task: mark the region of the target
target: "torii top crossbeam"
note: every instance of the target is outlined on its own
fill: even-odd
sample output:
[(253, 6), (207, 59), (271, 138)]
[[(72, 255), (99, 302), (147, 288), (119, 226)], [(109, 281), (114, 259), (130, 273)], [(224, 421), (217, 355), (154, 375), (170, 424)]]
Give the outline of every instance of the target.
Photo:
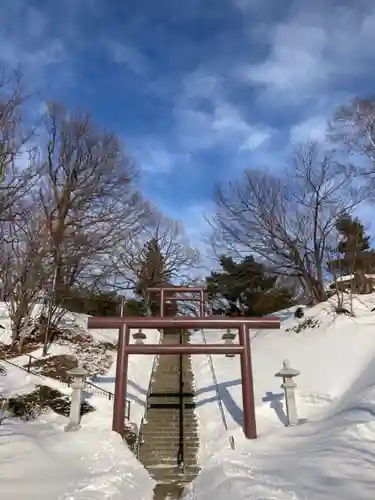
[(206, 328), (213, 329), (239, 329), (243, 324), (249, 329), (280, 329), (280, 319), (273, 317), (262, 318), (242, 317), (205, 316), (203, 317), (180, 316), (174, 317), (155, 317), (157, 316), (143, 317), (125, 316), (123, 317), (92, 317), (88, 318), (88, 329), (119, 329), (125, 324), (130, 328), (163, 328), (168, 327), (194, 329)]
[(161, 286), (157, 287), (151, 287), (147, 288), (147, 292), (156, 293), (160, 293), (162, 289), (164, 292), (183, 293), (199, 293), (203, 291), (204, 293), (204, 289), (200, 287), (194, 287), (174, 286)]
[(177, 302), (182, 301), (199, 302), (199, 308), (200, 316), (205, 316), (205, 289), (202, 287), (193, 287), (173, 285), (169, 283), (165, 283), (157, 286), (147, 288), (147, 292), (149, 295), (154, 294), (160, 294), (160, 315), (164, 317), (164, 311), (165, 303), (174, 301)]

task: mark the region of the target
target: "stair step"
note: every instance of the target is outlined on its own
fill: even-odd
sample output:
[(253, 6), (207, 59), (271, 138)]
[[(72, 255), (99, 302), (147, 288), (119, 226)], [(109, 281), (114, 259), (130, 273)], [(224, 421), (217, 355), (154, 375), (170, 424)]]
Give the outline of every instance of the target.
[[(141, 448), (145, 450), (149, 449), (153, 449), (158, 453), (162, 450), (172, 450), (176, 449), (180, 446), (179, 439), (171, 440), (161, 442), (163, 441), (156, 441), (152, 440), (146, 441), (142, 444), (141, 443)], [(186, 440), (184, 443), (184, 450), (187, 452), (195, 452), (195, 450), (199, 450), (199, 443), (197, 439), (187, 442)]]
[(176, 465), (175, 466), (167, 467), (161, 467), (157, 465), (150, 465), (147, 469), (150, 473), (154, 473), (159, 470), (161, 474), (162, 473), (170, 475), (174, 474), (177, 478), (178, 477), (182, 476), (187, 473), (191, 475), (195, 474), (198, 475), (201, 469), (197, 466), (193, 466), (185, 467), (183, 473), (180, 467)]
[[(151, 408), (147, 413), (147, 421), (149, 421), (151, 417), (158, 417), (169, 418), (171, 419), (180, 417), (180, 411), (179, 407), (176, 408), (168, 406), (170, 407)], [(183, 408), (183, 414), (187, 416), (196, 416), (196, 408)]]
[[(147, 466), (146, 462), (156, 464), (165, 464), (163, 463), (175, 464), (179, 455), (177, 447), (175, 450), (164, 450), (160, 453), (156, 453), (152, 450), (143, 451), (139, 453), (139, 456), (142, 460), (142, 462), (145, 467)], [(188, 462), (192, 465), (197, 465), (197, 453), (184, 453), (184, 462)]]
[[(171, 460), (175, 460), (178, 454), (179, 446), (174, 449), (164, 450), (156, 450), (148, 449), (140, 451), (142, 458), (149, 457), (155, 458), (155, 463), (160, 463), (165, 460), (169, 461)], [(197, 455), (195, 451), (186, 452), (186, 449), (184, 453), (184, 458), (190, 459), (194, 459), (196, 462)]]
[[(149, 445), (145, 444), (141, 445), (140, 452), (144, 457), (147, 453), (151, 453), (159, 455), (165, 455), (167, 456), (176, 454), (179, 448), (179, 443), (174, 444), (170, 444), (165, 448), (159, 447), (154, 445), (154, 443), (150, 443)], [(199, 450), (198, 446), (194, 447), (184, 447), (184, 453), (188, 455), (196, 456)]]
[[(166, 418), (164, 419), (159, 417), (157, 418), (149, 419), (143, 428), (145, 430), (156, 426), (153, 424), (157, 424), (157, 426), (162, 426), (166, 432), (172, 432), (174, 430), (179, 428), (179, 419), (174, 420)], [(191, 428), (195, 429), (197, 426), (197, 419), (193, 418), (184, 418), (183, 421), (185, 430)]]
[[(143, 432), (143, 441), (151, 440), (156, 443), (169, 440), (171, 441), (179, 439), (179, 433), (176, 429), (176, 433), (171, 434), (170, 429), (164, 429), (160, 426), (156, 426), (148, 429)], [(186, 441), (190, 440), (190, 441), (194, 440), (199, 441), (198, 433), (192, 433), (193, 429), (188, 429), (184, 428), (184, 440)]]
[(199, 467), (193, 466), (185, 467), (183, 471), (179, 466), (169, 467), (161, 467), (157, 465), (151, 465), (146, 468), (151, 475), (160, 474), (160, 479), (162, 479), (166, 476), (170, 476), (172, 480), (173, 479), (177, 480), (182, 477), (188, 474), (192, 476), (194, 475), (198, 475), (200, 471)]
[[(180, 407), (180, 403), (178, 400), (174, 401), (175, 400), (169, 400), (171, 401), (159, 402), (148, 401), (147, 406), (148, 409), (154, 408), (158, 409), (165, 408), (172, 408), (170, 409), (178, 408)], [(192, 409), (196, 408), (196, 403), (188, 403), (184, 402), (184, 408), (187, 409)]]
[(160, 398), (169, 397), (175, 397), (179, 398), (181, 396), (185, 398), (194, 398), (194, 393), (190, 392), (184, 392), (181, 394), (178, 392), (156, 392), (152, 391), (149, 396), (150, 397), (156, 397)]
[[(149, 440), (144, 439), (144, 441), (141, 445), (141, 447), (150, 446), (154, 446), (158, 450), (163, 447), (170, 449), (174, 447), (179, 445), (179, 438), (168, 438), (166, 439), (160, 439), (156, 440), (148, 439)], [(186, 447), (194, 447), (199, 448), (199, 441), (197, 437), (183, 440)]]
[[(173, 457), (169, 459), (159, 460), (154, 459), (156, 458), (150, 457), (144, 457), (146, 458), (142, 458), (142, 462), (145, 468), (147, 469), (150, 467), (155, 467), (164, 468), (176, 466), (178, 465), (178, 461), (177, 457)], [(185, 466), (196, 466), (197, 464), (196, 460), (193, 460), (188, 458), (184, 458), (184, 462)], [(161, 466), (165, 466), (166, 467), (161, 467)]]
[[(166, 493), (170, 492), (173, 498), (179, 498), (183, 490), (182, 485), (191, 482), (198, 475), (200, 470), (197, 464), (197, 454), (199, 450), (198, 424), (196, 410), (195, 384), (191, 361), (191, 356), (169, 355), (162, 355), (157, 357), (157, 364), (152, 375), (151, 393), (147, 399), (147, 420), (142, 427), (142, 435), (143, 439), (139, 451), (140, 460), (157, 483), (154, 494), (154, 500), (163, 500), (169, 497)], [(171, 333), (164, 332), (160, 344), (180, 344), (180, 333), (172, 330)], [(180, 444), (180, 422), (182, 416), (184, 440), (183, 447), (185, 469), (181, 470), (177, 463)], [(184, 385), (182, 395), (184, 406), (182, 415), (180, 415), (181, 396), (180, 391), (180, 373), (181, 367)], [(188, 343), (189, 335), (184, 336), (184, 342)]]

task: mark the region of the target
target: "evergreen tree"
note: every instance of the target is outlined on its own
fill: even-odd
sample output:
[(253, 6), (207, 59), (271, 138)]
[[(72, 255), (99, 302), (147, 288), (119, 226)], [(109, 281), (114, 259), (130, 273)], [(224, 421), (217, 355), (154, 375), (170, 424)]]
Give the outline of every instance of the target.
[(328, 269), (332, 274), (341, 275), (341, 276), (355, 274), (361, 275), (372, 272), (375, 268), (375, 252), (370, 249), (370, 237), (366, 235), (364, 227), (358, 218), (351, 218), (348, 214), (337, 220), (336, 229), (339, 234), (339, 240), (337, 248), (338, 258), (328, 262)]
[(115, 292), (95, 291), (85, 288), (75, 288), (71, 288), (57, 289), (56, 298), (55, 296), (56, 304), (72, 312), (87, 314), (95, 316), (118, 316), (121, 299)]
[(206, 278), (207, 290), (212, 301), (222, 298), (226, 300), (228, 304), (227, 312), (234, 311), (238, 305), (247, 316), (255, 316), (264, 315), (282, 309), (291, 305), (292, 293), (287, 287), (277, 287), (277, 276), (267, 270), (263, 264), (256, 262), (252, 256), (246, 256), (243, 261), (236, 263), (231, 257), (221, 256), (220, 263), (222, 268), (222, 272), (212, 272), (210, 276)]
[(129, 298), (125, 303), (123, 312), (124, 316), (143, 316), (147, 313), (146, 312), (144, 305), (143, 300), (134, 298)]
[(148, 304), (146, 304), (147, 292), (147, 288), (160, 286), (166, 283), (170, 277), (166, 269), (165, 259), (159, 246), (157, 239), (153, 238), (147, 242), (139, 258), (138, 283), (137, 281), (136, 292), (137, 296), (142, 299), (146, 310), (148, 305), (151, 311), (151, 314), (155, 316), (160, 314), (160, 296), (153, 294), (150, 296)]

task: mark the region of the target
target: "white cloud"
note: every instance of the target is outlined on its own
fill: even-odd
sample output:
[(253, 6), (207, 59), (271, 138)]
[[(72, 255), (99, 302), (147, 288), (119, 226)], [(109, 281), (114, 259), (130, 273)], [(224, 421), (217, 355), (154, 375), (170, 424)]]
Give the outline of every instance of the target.
[(261, 131), (263, 130), (254, 131), (245, 142), (241, 145), (240, 150), (241, 151), (253, 151), (257, 149), (264, 143), (269, 139), (271, 138), (271, 132), (265, 129), (265, 130)]
[(309, 140), (319, 141), (319, 142), (324, 140), (326, 136), (327, 126), (327, 117), (320, 115), (318, 116), (313, 116), (307, 119), (296, 124), (292, 127), (290, 131), (289, 138), (291, 143), (296, 143), (303, 142)]
[(249, 82), (263, 85), (269, 92), (281, 94), (289, 99), (301, 98), (301, 93), (305, 94), (315, 90), (317, 84), (326, 80), (329, 70), (322, 56), (323, 51), (327, 44), (327, 36), (322, 29), (309, 26), (289, 25), (284, 24), (277, 27), (270, 55), (266, 60), (259, 64), (249, 66), (242, 69), (243, 75)]
[(270, 39), (270, 49), (268, 57), (263, 61), (240, 68), (238, 74), (250, 83), (262, 86), (266, 97), (278, 100), (281, 105), (290, 102), (300, 103), (304, 98), (314, 95), (321, 90), (326, 90), (335, 84), (339, 85), (343, 79), (366, 73), (375, 62), (375, 53), (373, 49), (375, 42), (375, 6), (369, 2), (361, 7), (354, 3), (352, 7), (334, 6), (327, 4), (315, 3), (302, 7), (300, 2), (296, 2), (292, 10), (293, 14), (287, 21), (274, 25), (269, 24), (264, 27), (265, 40)]
[(254, 125), (250, 123), (244, 118), (239, 109), (230, 104), (225, 102), (217, 103), (213, 116), (212, 128), (217, 134), (218, 141), (221, 141), (225, 139), (232, 139), (233, 142), (238, 142), (239, 150), (254, 150), (261, 146), (266, 140), (270, 138), (271, 134), (270, 130), (263, 125)]
[(199, 68), (195, 71), (185, 76), (182, 87), (182, 94), (180, 98), (185, 101), (189, 101), (198, 98), (211, 98), (221, 93), (222, 91), (224, 81), (222, 77), (218, 75), (207, 73), (203, 68)]
[(106, 40), (104, 44), (113, 62), (118, 64), (122, 64), (126, 66), (126, 68), (133, 72), (133, 73), (141, 75), (147, 72), (148, 68), (148, 62), (146, 57), (137, 49), (128, 45), (123, 44), (113, 40), (108, 41)]
[(146, 136), (132, 145), (131, 150), (139, 163), (143, 171), (152, 174), (167, 174), (177, 166), (181, 166), (189, 160), (189, 154), (187, 153), (174, 152), (171, 150), (164, 147), (162, 142), (156, 138), (148, 137)]
[(246, 118), (241, 108), (235, 105), (226, 98), (224, 90), (224, 79), (218, 75), (208, 73), (201, 68), (186, 77), (182, 91), (176, 102), (174, 113), (179, 144), (183, 148), (188, 149), (203, 150), (213, 148), (230, 148), (236, 151), (253, 150), (259, 148), (271, 136), (271, 129), (254, 121), (254, 124)]
[(51, 64), (62, 62), (67, 58), (67, 53), (61, 40), (57, 39), (49, 40), (48, 44), (42, 49), (30, 47), (25, 47), (16, 41), (5, 36), (5, 34), (0, 33), (0, 41), (2, 49), (1, 56), (2, 61), (11, 67), (14, 67), (19, 65), (27, 71), (40, 71), (42, 70)]
[(259, 6), (259, 4), (258, 0), (233, 0), (233, 4), (241, 10), (245, 12), (246, 12)]

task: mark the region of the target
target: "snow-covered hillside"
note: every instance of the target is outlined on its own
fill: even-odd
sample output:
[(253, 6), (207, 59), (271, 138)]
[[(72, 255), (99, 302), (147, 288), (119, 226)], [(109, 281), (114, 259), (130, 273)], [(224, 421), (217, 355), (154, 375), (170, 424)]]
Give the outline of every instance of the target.
[[(82, 417), (82, 427), (78, 433), (65, 433), (64, 428), (68, 418), (51, 413), (44, 414), (35, 421), (25, 422), (15, 419), (5, 419), (0, 428), (0, 495), (2, 500), (18, 498), (45, 500), (92, 500), (102, 498), (112, 499), (147, 500), (151, 498), (154, 482), (120, 438), (111, 431), (113, 401), (94, 394), (88, 394), (88, 403), (97, 410)], [(95, 330), (87, 332), (87, 315), (68, 313), (65, 318), (66, 328), (91, 334), (94, 342), (92, 349), (82, 348), (75, 341), (52, 345), (49, 351), (50, 358), (56, 355), (72, 355), (90, 366), (100, 366), (100, 360), (94, 359), (99, 355), (95, 348), (96, 343), (117, 341), (118, 332), (114, 330)], [(70, 394), (71, 389), (57, 380), (26, 373), (15, 366), (0, 360), (0, 364), (6, 369), (6, 375), (0, 376), (0, 396), (7, 398), (16, 395), (30, 394), (38, 385), (46, 385), (58, 390), (63, 394)], [(144, 357), (132, 356), (129, 361), (129, 389), (127, 397), (131, 401), (130, 420), (139, 425), (145, 409), (145, 403), (154, 357), (150, 356)], [(116, 363), (116, 352), (111, 350), (104, 355), (112, 357), (107, 372), (94, 378), (95, 385), (113, 393)], [(3, 327), (0, 331), (0, 342), (7, 344), (10, 340), (10, 326), (5, 308), (2, 304), (0, 323)], [(156, 330), (145, 330), (148, 343), (157, 343), (161, 334)], [(27, 364), (27, 355), (13, 357), (10, 361), (19, 366)], [(39, 347), (30, 353), (37, 358), (41, 357), (43, 348)]]
[[(203, 469), (194, 486), (194, 498), (191, 491), (186, 498), (226, 500), (230, 496), (237, 499), (280, 500), (373, 500), (375, 484), (374, 474), (375, 454), (373, 442), (375, 438), (375, 310), (375, 294), (358, 296), (354, 300), (355, 317), (334, 314), (334, 299), (315, 307), (305, 309), (305, 319), (298, 320), (293, 317), (294, 308), (279, 314), (284, 320), (280, 331), (252, 331), (252, 352), (256, 413), (259, 438), (254, 441), (246, 441), (242, 433), (242, 401), (239, 359), (212, 355), (212, 362), (218, 385), (216, 389), (206, 356), (193, 357), (198, 399), (198, 412), (201, 428), (200, 437), (202, 442), (200, 458)], [(280, 380), (273, 375), (280, 369), (284, 358), (289, 359), (293, 367), (302, 372), (296, 380), (298, 387), (298, 407), (301, 426), (285, 428), (285, 406)], [(219, 341), (223, 332), (206, 331), (206, 342)], [(316, 327), (303, 329), (297, 334), (298, 324), (304, 323), (309, 317)], [(203, 342), (201, 331), (192, 335), (192, 342)], [(217, 391), (221, 397), (224, 420), (218, 404)], [(234, 437), (235, 451), (230, 448), (230, 435)]]
[[(375, 438), (375, 310), (375, 294), (356, 296), (353, 301), (355, 317), (335, 313), (334, 298), (313, 308), (305, 308), (305, 318), (294, 319), (295, 307), (280, 312), (281, 330), (251, 331), (256, 415), (259, 438), (248, 442), (242, 434), (242, 398), (239, 359), (220, 356), (193, 356), (201, 446), (199, 457), (202, 471), (186, 494), (185, 499), (203, 500), (235, 498), (239, 500), (372, 500), (374, 496)], [(25, 498), (44, 500), (112, 499), (151, 500), (153, 484), (146, 472), (118, 438), (110, 431), (112, 402), (92, 395), (88, 401), (98, 411), (85, 415), (79, 433), (63, 433), (66, 418), (47, 413), (34, 422), (25, 423), (17, 420), (6, 420), (0, 428), (0, 479), (2, 499)], [(131, 356), (129, 397), (132, 401), (132, 419), (138, 421), (143, 413), (153, 357)], [(286, 358), (301, 373), (296, 380), (298, 386), (297, 401), (301, 425), (294, 427), (285, 427), (285, 408), (280, 379), (274, 376)], [(7, 366), (8, 374), (0, 378), (0, 393), (8, 395), (30, 391), (40, 379)], [(221, 341), (222, 331), (197, 331), (190, 336), (193, 343)], [(115, 366), (113, 362), (107, 373), (96, 378), (95, 383), (113, 391)], [(92, 331), (95, 340), (113, 342), (118, 332)], [(84, 329), (88, 317), (77, 315), (72, 319)], [(70, 390), (54, 380), (47, 383), (63, 392)], [(158, 333), (149, 331), (147, 342), (158, 342)], [(59, 352), (70, 347), (57, 345), (52, 348)]]

